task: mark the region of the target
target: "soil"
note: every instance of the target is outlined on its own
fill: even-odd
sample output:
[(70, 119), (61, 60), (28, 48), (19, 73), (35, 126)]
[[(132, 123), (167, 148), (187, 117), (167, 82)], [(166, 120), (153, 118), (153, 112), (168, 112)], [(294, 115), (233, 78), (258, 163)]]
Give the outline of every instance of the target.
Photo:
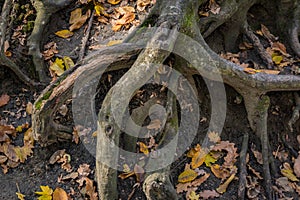
[[(93, 180), (95, 177), (95, 158), (89, 153), (81, 141), (78, 145), (71, 141), (67, 142), (60, 142), (47, 147), (42, 147), (36, 142), (33, 155), (24, 163), (4, 174), (0, 170), (0, 200), (10, 200), (17, 199), (16, 192), (18, 192), (17, 185), (18, 185), (20, 192), (26, 195), (26, 199), (37, 199), (37, 195), (33, 192), (40, 191), (40, 185), (47, 185), (52, 188), (61, 187), (68, 193), (74, 190), (72, 198), (78, 200), (88, 198), (78, 188), (78, 184), (74, 180), (58, 182), (59, 177), (68, 173), (61, 168), (60, 164), (50, 164), (49, 159), (55, 151), (63, 149), (71, 156), (71, 165), (75, 172), (80, 165), (85, 163), (90, 165), (91, 172), (89, 178)], [(250, 136), (249, 145), (250, 158), (249, 163), (254, 169), (262, 174), (262, 165), (258, 164), (250, 150), (251, 144), (255, 144), (259, 151), (260, 145), (259, 138), (251, 131), (247, 118), (246, 111), (242, 101), (238, 103), (240, 96), (235, 90), (226, 85), (227, 99), (227, 112), (225, 125), (221, 136), (222, 140), (234, 143), (240, 153), (244, 133), (249, 133)], [(5, 68), (0, 67), (0, 94), (7, 93), (11, 98), (9, 104), (0, 108), (0, 116), (2, 121), (15, 127), (26, 122), (31, 123), (30, 115), (23, 116), (24, 110), (24, 106), (29, 102), (33, 102), (36, 97), (41, 91), (34, 91), (22, 84), (12, 72)], [(279, 148), (288, 150), (281, 141), (281, 137), (290, 138), (290, 144), (294, 149), (299, 150), (299, 144), (292, 138), (296, 138), (300, 129), (296, 129), (294, 133), (290, 133), (287, 128), (287, 123), (291, 116), (294, 105), (294, 100), (292, 92), (274, 92), (269, 94), (271, 99), (271, 106), (269, 110), (268, 127), (271, 148), (272, 152)], [(56, 13), (49, 25), (45, 44), (51, 41), (55, 41), (58, 46), (59, 55), (69, 55), (72, 59), (78, 56), (79, 45), (84, 31), (82, 27), (71, 40), (67, 40), (56, 37), (53, 33), (60, 29), (67, 27), (68, 13), (75, 8), (71, 7)], [(209, 120), (201, 123), (198, 131), (198, 135), (192, 146), (200, 142), (202, 137), (206, 133), (209, 122), (210, 112), (209, 94), (201, 77), (195, 77), (196, 83), (202, 89), (198, 91), (202, 95), (208, 98), (200, 105), (201, 115)], [(106, 44), (110, 40), (120, 39), (125, 37), (129, 31), (123, 31), (116, 33), (113, 32), (110, 25), (100, 25), (97, 30), (92, 30), (92, 35), (95, 40), (90, 40), (88, 45)], [(135, 180), (134, 176), (127, 179), (119, 181), (118, 185), (120, 193), (120, 199), (127, 199), (132, 190)], [(174, 185), (176, 185), (178, 176), (183, 170), (186, 162), (186, 157), (182, 156), (180, 159), (175, 161), (171, 167), (171, 175)], [(237, 199), (237, 192), (238, 178), (229, 185), (227, 190), (219, 199)], [(203, 190), (207, 189), (211, 190), (217, 188), (221, 181), (212, 175), (199, 189)], [(140, 187), (139, 186), (131, 199), (146, 199)], [(21, 145), (22, 142), (23, 132), (14, 139), (14, 144)], [(114, 77), (119, 77), (123, 73), (118, 71), (110, 75)], [(93, 34), (100, 30), (101, 35), (96, 38)], [(276, 161), (276, 168), (279, 172), (280, 163)], [(18, 111), (22, 108), (21, 117), (19, 117)], [(106, 93), (100, 93), (98, 96), (104, 97)], [(260, 185), (263, 186), (263, 180), (259, 180)], [(293, 159), (289, 155), (289, 163)], [(299, 128), (299, 122), (294, 126)], [(259, 199), (264, 198), (262, 193)], [(141, 13), (141, 18), (146, 14)], [(180, 198), (184, 200), (184, 195)]]

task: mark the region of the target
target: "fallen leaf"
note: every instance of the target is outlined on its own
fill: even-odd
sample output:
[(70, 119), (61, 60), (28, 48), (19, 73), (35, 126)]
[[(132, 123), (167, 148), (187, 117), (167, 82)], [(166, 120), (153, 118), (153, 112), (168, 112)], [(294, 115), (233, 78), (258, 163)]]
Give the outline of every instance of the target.
[(224, 168), (217, 164), (215, 164), (210, 167), (212, 168), (210, 168), (214, 175), (218, 178), (223, 180), (229, 177), (230, 175), (230, 171), (229, 173), (228, 169)]
[(32, 128), (29, 128), (24, 134), (24, 136), (23, 141), (24, 145), (29, 145), (33, 147), (34, 143), (34, 140)]
[(277, 38), (272, 34), (270, 32), (267, 27), (262, 24), (261, 25), (261, 31), (263, 35), (264, 36), (270, 41), (268, 42), (273, 42), (277, 40)]
[(205, 152), (201, 150), (201, 151), (196, 152), (192, 158), (191, 165), (192, 169), (194, 169), (200, 167), (204, 162), (206, 158), (206, 154)]
[(65, 66), (65, 70), (69, 70), (68, 69), (73, 67), (75, 65), (73, 61), (70, 57), (66, 56), (65, 57), (64, 55), (63, 60)]
[(79, 175), (79, 173), (77, 172), (73, 172), (71, 173), (66, 175), (61, 178), (61, 180), (76, 179)]
[(221, 141), (221, 142), (217, 144), (213, 147), (212, 151), (220, 151), (224, 150), (228, 152), (227, 153), (225, 157), (224, 156), (224, 160), (223, 167), (225, 167), (231, 169), (234, 165), (237, 160), (238, 155), (237, 150), (237, 148), (233, 147), (236, 145), (233, 143), (228, 142), (230, 141)]
[(29, 145), (25, 145), (22, 147), (17, 146), (15, 147), (14, 148), (15, 153), (18, 158), (18, 160), (22, 163), (24, 163), (28, 156), (29, 156), (34, 152), (32, 151), (33, 145), (32, 147), (29, 143)]
[(37, 199), (40, 200), (52, 200), (52, 196), (53, 190), (48, 186), (40, 186), (40, 187), (42, 191), (40, 192), (36, 192), (34, 193), (39, 195), (41, 196)]
[(6, 162), (8, 158), (6, 157), (8, 156), (0, 155), (0, 164), (2, 164)]
[(150, 0), (138, 0), (137, 3), (137, 10), (142, 11), (144, 11), (147, 6), (151, 3)]
[(209, 178), (210, 174), (209, 173), (205, 173), (204, 175), (199, 178), (196, 179), (191, 182), (191, 186), (196, 187), (198, 187)]
[(83, 164), (81, 164), (78, 169), (77, 172), (78, 172), (80, 176), (82, 176), (86, 177), (90, 174), (91, 170), (89, 167), (91, 166), (85, 163)]
[(144, 169), (140, 166), (136, 164), (135, 163), (134, 169), (135, 170), (133, 170), (136, 176), (137, 182), (139, 183), (143, 182), (145, 173)]
[(228, 188), (228, 186), (235, 177), (235, 174), (232, 174), (224, 183), (219, 186), (216, 190), (218, 193), (223, 194), (225, 191), (226, 193), (226, 189)]
[(130, 12), (131, 13), (125, 13), (127, 14), (123, 15), (123, 17), (119, 19), (114, 21), (113, 24), (112, 30), (114, 31), (118, 31), (122, 26), (130, 23), (135, 19), (135, 14)]
[(10, 96), (6, 94), (2, 94), (0, 97), (0, 107), (4, 106), (4, 105), (8, 104), (9, 100), (10, 100)]
[(25, 200), (25, 195), (19, 192), (16, 192), (17, 198), (20, 200)]
[(96, 191), (95, 192), (96, 188), (93, 184), (93, 181), (86, 177), (85, 180), (86, 184), (85, 191), (86, 189), (86, 193), (90, 198), (88, 199), (93, 200), (98, 200), (98, 195)]
[(208, 153), (205, 157), (205, 160), (204, 161), (207, 167), (210, 167), (212, 163), (214, 163), (218, 160), (214, 158), (210, 152), (209, 155)]
[(221, 139), (218, 133), (213, 131), (208, 133), (208, 137), (211, 142), (217, 143), (221, 141)]
[(69, 22), (69, 24), (74, 24), (78, 19), (82, 17), (82, 9), (80, 8), (76, 8), (78, 9), (73, 10), (70, 15)]
[(70, 37), (73, 36), (74, 33), (72, 31), (65, 29), (66, 30), (62, 30), (55, 32), (55, 36), (56, 35), (62, 38), (66, 38), (65, 39)]
[(121, 1), (122, 0), (107, 0), (107, 2), (113, 5), (119, 4)]
[(254, 155), (254, 156), (256, 159), (258, 163), (262, 165), (263, 164), (262, 153), (256, 150), (255, 148), (256, 148), (254, 144), (251, 145), (251, 150)]
[(285, 162), (283, 165), (283, 169), (281, 169), (281, 171), (282, 175), (283, 175), (288, 178), (288, 179), (292, 181), (297, 181), (298, 183), (299, 179), (293, 174), (293, 172), (292, 168), (291, 168), (289, 163)]
[(140, 152), (144, 153), (145, 155), (149, 155), (149, 151), (147, 145), (146, 144), (142, 142), (138, 142), (140, 149), (139, 147)]
[(281, 56), (274, 56), (273, 55), (272, 60), (275, 64), (279, 65), (283, 59), (283, 57)]
[(106, 45), (107, 46), (111, 46), (122, 43), (122, 40), (111, 40), (113, 41), (109, 41)]
[(297, 177), (300, 178), (300, 153), (298, 153), (298, 157), (295, 159), (293, 169), (294, 167), (294, 172)]
[(55, 189), (53, 193), (53, 200), (68, 200), (68, 196), (66, 192), (61, 188), (59, 188), (59, 187)]
[(133, 12), (131, 13), (135, 12), (135, 11), (134, 7), (130, 6), (123, 6), (115, 8), (115, 11), (119, 13), (121, 14), (119, 15), (125, 15), (126, 13)]
[(180, 183), (184, 183), (193, 181), (198, 175), (196, 171), (195, 173), (195, 171), (191, 169), (187, 169), (178, 176), (178, 182)]
[(216, 198), (220, 196), (219, 193), (218, 193), (214, 190), (205, 190), (199, 193), (199, 194), (201, 198), (205, 199)]
[(33, 108), (33, 104), (30, 102), (28, 102), (26, 106), (26, 110), (27, 114), (31, 115), (32, 113)]
[(18, 162), (19, 158), (16, 154), (15, 150), (13, 149), (16, 147), (10, 144), (5, 143), (1, 146), (3, 146), (3, 151), (4, 149), (3, 153), (9, 158), (9, 160), (16, 162)]
[(52, 164), (56, 163), (58, 160), (62, 158), (65, 153), (65, 149), (61, 150), (58, 150), (52, 154), (52, 155), (49, 160), (49, 163)]
[(188, 194), (188, 199), (191, 200), (199, 200), (200, 195), (199, 194), (197, 195), (195, 191), (191, 191), (189, 195)]
[(71, 32), (77, 29), (81, 28), (86, 21), (90, 15), (91, 14), (91, 10), (88, 10), (85, 15), (80, 16), (79, 18), (73, 19), (72, 20), (73, 23), (72, 24), (69, 28), (69, 29)]

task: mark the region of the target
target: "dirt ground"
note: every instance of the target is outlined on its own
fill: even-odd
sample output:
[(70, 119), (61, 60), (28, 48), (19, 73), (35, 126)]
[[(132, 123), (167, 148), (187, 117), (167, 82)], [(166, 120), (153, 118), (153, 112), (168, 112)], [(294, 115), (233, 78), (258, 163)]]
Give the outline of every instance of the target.
[[(93, 181), (95, 177), (95, 159), (80, 141), (79, 145), (70, 141), (68, 142), (62, 142), (46, 147), (42, 147), (36, 142), (33, 151), (33, 155), (24, 163), (4, 174), (0, 170), (0, 200), (10, 200), (17, 199), (16, 193), (19, 187), (20, 192), (26, 195), (26, 199), (37, 199), (37, 195), (33, 192), (40, 190), (40, 185), (47, 185), (52, 188), (61, 187), (68, 193), (74, 191), (71, 196), (74, 200), (88, 199), (84, 191), (78, 189), (78, 183), (74, 180), (58, 181), (60, 177), (68, 174), (58, 163), (50, 164), (49, 160), (52, 154), (58, 150), (65, 149), (67, 153), (71, 156), (71, 166), (75, 171), (80, 165), (85, 163), (90, 165), (91, 172), (88, 177)], [(272, 152), (278, 149), (290, 151), (281, 141), (282, 134), (287, 139), (289, 143), (294, 149), (299, 150), (299, 145), (295, 139), (299, 133), (299, 122), (295, 125), (296, 129), (294, 133), (290, 133), (287, 127), (287, 123), (291, 116), (295, 104), (292, 92), (274, 92), (269, 94), (271, 99), (271, 106), (269, 110), (268, 127), (271, 148)], [(230, 87), (226, 85), (227, 99), (227, 112), (225, 125), (221, 136), (222, 140), (234, 143), (240, 153), (244, 133), (249, 133), (250, 137), (249, 144), (249, 152), (250, 157), (249, 164), (258, 172), (263, 173), (262, 165), (258, 164), (255, 157), (250, 151), (251, 144), (255, 144), (260, 152), (260, 144), (259, 140), (251, 130), (246, 116), (246, 112), (243, 102), (238, 102), (240, 95)], [(0, 108), (0, 120), (15, 127), (26, 122), (31, 123), (31, 119), (29, 115), (25, 116), (20, 116), (12, 113), (19, 113), (20, 108), (29, 102), (33, 103), (40, 91), (34, 91), (22, 84), (14, 74), (6, 68), (0, 67), (0, 94), (8, 94), (11, 98), (9, 104)], [(51, 41), (55, 41), (58, 46), (59, 54), (64, 55), (68, 54), (72, 52), (71, 58), (76, 58), (78, 55), (78, 51), (73, 51), (80, 43), (80, 39), (83, 33), (83, 28), (78, 31), (72, 39), (68, 40), (56, 37), (53, 33), (64, 27), (69, 16), (62, 13), (68, 13), (74, 8), (68, 8), (59, 12), (51, 22), (48, 28), (44, 43)], [(97, 29), (101, 34), (97, 36), (97, 40), (90, 41), (88, 45), (105, 44), (110, 40), (123, 39), (128, 33), (128, 31), (123, 31), (116, 33), (112, 31), (110, 25), (99, 25)], [(202, 102), (200, 106), (200, 116), (209, 119), (200, 124), (198, 135), (193, 144), (199, 143), (207, 129), (210, 115), (209, 97), (206, 102)], [(127, 179), (119, 181), (118, 185), (120, 193), (120, 199), (126, 199), (131, 192), (136, 179), (133, 176)], [(175, 161), (171, 167), (173, 185), (177, 184), (178, 175), (183, 171), (186, 162), (186, 157), (182, 156), (180, 159)], [(227, 190), (219, 199), (237, 199), (237, 191), (238, 179), (234, 179), (230, 184)], [(201, 190), (208, 189), (214, 189), (219, 186), (220, 180), (212, 176), (200, 187)], [(202, 89), (197, 91), (207, 98), (209, 94), (201, 77), (196, 77), (196, 84)], [(135, 192), (132, 199), (146, 199), (140, 187)], [(23, 132), (14, 139), (14, 144), (18, 145), (22, 143)], [(280, 162), (276, 161), (276, 168), (280, 175)], [(111, 76), (116, 77), (120, 76), (121, 72), (116, 72)], [(260, 185), (263, 186), (263, 180), (259, 180)], [(262, 192), (259, 199), (264, 199)], [(291, 163), (292, 158), (289, 154), (289, 160)], [(141, 14), (141, 19), (146, 14)], [(92, 30), (92, 35), (97, 31)], [(184, 194), (180, 197), (184, 200)], [(23, 114), (24, 110), (24, 106), (21, 112)], [(106, 94), (99, 94), (100, 97)], [(277, 178), (274, 174), (273, 178)]]

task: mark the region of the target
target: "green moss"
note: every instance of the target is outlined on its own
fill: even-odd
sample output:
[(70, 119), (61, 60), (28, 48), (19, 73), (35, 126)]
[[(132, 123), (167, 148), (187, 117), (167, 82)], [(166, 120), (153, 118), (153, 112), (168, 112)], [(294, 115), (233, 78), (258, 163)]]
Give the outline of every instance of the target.
[(50, 96), (52, 94), (52, 90), (48, 91), (47, 91), (42, 98), (38, 100), (35, 104), (35, 108), (38, 110), (40, 110), (42, 105), (43, 100), (47, 100)]

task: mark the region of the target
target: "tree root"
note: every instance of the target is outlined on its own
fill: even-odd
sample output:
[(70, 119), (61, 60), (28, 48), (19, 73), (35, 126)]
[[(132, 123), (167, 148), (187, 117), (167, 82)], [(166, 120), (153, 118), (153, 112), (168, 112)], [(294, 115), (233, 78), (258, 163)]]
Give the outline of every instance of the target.
[(50, 19), (51, 15), (66, 6), (72, 2), (69, 0), (56, 1), (48, 0), (35, 0), (33, 4), (37, 12), (37, 14), (34, 27), (30, 36), (28, 39), (29, 53), (32, 56), (36, 71), (38, 75), (39, 80), (42, 82), (48, 82), (48, 77), (46, 74), (44, 63), (41, 52), (40, 47), (42, 40), (43, 36), (43, 32)]
[(294, 109), (292, 116), (288, 123), (288, 127), (291, 132), (295, 131), (293, 130), (293, 126), (299, 118), (300, 104), (300, 98), (298, 93), (296, 92), (295, 91), (294, 95), (296, 106)]
[(6, 56), (4, 52), (4, 45), (6, 38), (6, 34), (9, 16), (13, 3), (13, 1), (9, 0), (5, 0), (2, 10), (0, 22), (1, 22), (0, 29), (0, 65), (6, 66), (7, 67), (13, 71), (18, 77), (19, 79), (27, 85), (33, 87), (38, 86), (41, 84), (37, 83), (31, 79), (25, 74), (21, 71), (19, 67), (11, 60), (7, 57)]
[(247, 183), (246, 176), (247, 176), (246, 159), (248, 148), (249, 133), (245, 133), (243, 138), (242, 149), (241, 147), (240, 158), (240, 166), (239, 171), (240, 169), (239, 180), (238, 198), (238, 199), (243, 200), (245, 199), (246, 181)]
[(298, 1), (295, 1), (295, 5), (296, 7), (294, 10), (293, 16), (293, 20), (291, 24), (291, 26), (288, 31), (290, 36), (289, 38), (290, 40), (290, 44), (295, 54), (299, 57), (300, 57), (300, 44), (299, 40), (300, 28), (300, 6)]

